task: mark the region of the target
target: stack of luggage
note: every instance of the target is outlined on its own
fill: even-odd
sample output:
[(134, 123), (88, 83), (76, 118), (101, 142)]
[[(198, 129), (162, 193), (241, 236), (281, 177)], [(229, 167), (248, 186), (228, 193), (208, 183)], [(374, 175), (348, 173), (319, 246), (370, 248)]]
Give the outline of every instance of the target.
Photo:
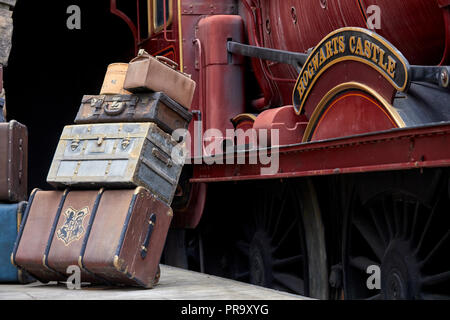
[(82, 282), (113, 285), (128, 285), (152, 288), (159, 280), (159, 263), (173, 214), (170, 206), (172, 202), (184, 162), (183, 156), (173, 150), (179, 143), (170, 136), (174, 130), (187, 128), (193, 116), (189, 110), (196, 84), (188, 76), (176, 70), (175, 64), (162, 57), (155, 58), (141, 50), (138, 56), (128, 64), (113, 64), (109, 66), (100, 95), (84, 95), (74, 125), (65, 126), (60, 139), (46, 180), (57, 189), (52, 191), (34, 190), (31, 194), (11, 259), (18, 268), (25, 270), (42, 282), (66, 280), (68, 267), (74, 265), (80, 268)]
[(28, 283), (31, 279), (26, 273), (19, 270), (12, 265), (10, 257), (18, 234), (20, 225), (27, 203), (27, 165), (28, 161), (27, 154), (28, 134), (26, 126), (14, 120), (6, 123), (3, 118), (0, 122), (0, 283)]

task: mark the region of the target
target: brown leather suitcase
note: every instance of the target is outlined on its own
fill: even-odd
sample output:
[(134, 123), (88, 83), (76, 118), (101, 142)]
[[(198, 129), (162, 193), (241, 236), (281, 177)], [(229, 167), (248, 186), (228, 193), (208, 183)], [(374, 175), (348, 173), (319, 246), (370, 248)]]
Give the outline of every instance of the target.
[(27, 196), (27, 168), (28, 164), (27, 160), (28, 142), (28, 136), (27, 127), (14, 120), (4, 123), (0, 123), (0, 201), (17, 202), (26, 200)]
[(159, 263), (173, 214), (170, 206), (166, 204), (144, 188), (139, 187), (134, 190), (110, 190), (104, 192), (90, 230), (87, 242), (80, 256), (80, 265), (90, 272), (112, 283), (150, 288), (156, 284), (159, 279)]
[(121, 122), (154, 122), (167, 133), (171, 133), (178, 128), (187, 129), (192, 118), (192, 114), (176, 102), (160, 91), (155, 93), (132, 95), (85, 95), (82, 100), (82, 103), (74, 122), (77, 124), (102, 123)]
[[(132, 286), (151, 288), (159, 281), (159, 262), (173, 214), (171, 208), (144, 188), (139, 187), (135, 189), (115, 190), (82, 190), (61, 192), (55, 191), (37, 191), (33, 192), (12, 257), (13, 263), (43, 281), (65, 281), (67, 268), (73, 264), (81, 268), (81, 281), (85, 282)], [(36, 236), (36, 241), (31, 241)]]
[(197, 84), (186, 74), (176, 70), (179, 65), (167, 58), (158, 56), (154, 57), (141, 49), (137, 57), (130, 61), (124, 84), (124, 88), (132, 93), (150, 91), (163, 92), (184, 107), (190, 109), (194, 93)]
[(20, 269), (25, 270), (35, 278), (42, 282), (55, 281), (64, 281), (67, 277), (48, 267), (46, 259), (48, 251), (48, 247), (49, 239), (52, 239), (55, 227), (54, 225), (56, 218), (60, 213), (63, 204), (68, 191), (43, 191), (36, 189), (32, 191), (29, 199), (27, 208), (24, 214), (18, 236), (11, 256), (11, 260), (14, 265)]

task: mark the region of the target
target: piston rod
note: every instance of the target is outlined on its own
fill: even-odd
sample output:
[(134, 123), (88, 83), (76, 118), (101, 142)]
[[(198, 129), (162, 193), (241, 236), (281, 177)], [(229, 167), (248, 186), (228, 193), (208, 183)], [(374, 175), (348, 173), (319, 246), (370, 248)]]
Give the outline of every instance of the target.
[(287, 51), (274, 49), (242, 44), (236, 42), (230, 41), (226, 43), (228, 52), (245, 56), (266, 60), (288, 64), (293, 66), (299, 71), (305, 63), (307, 59), (308, 55), (306, 54), (298, 53)]

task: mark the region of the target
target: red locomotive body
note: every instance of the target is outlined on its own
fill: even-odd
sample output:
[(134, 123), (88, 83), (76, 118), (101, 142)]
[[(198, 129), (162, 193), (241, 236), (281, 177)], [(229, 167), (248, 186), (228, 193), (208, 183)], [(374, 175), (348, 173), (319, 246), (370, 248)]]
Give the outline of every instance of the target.
[(450, 0), (147, 0), (125, 1), (109, 0), (110, 12), (125, 22), (133, 37), (132, 54), (143, 48), (153, 56), (164, 56), (176, 62), (197, 84), (191, 108), (193, 116), (186, 139), (189, 155), (173, 203), (174, 215), (164, 254), (165, 263), (253, 283), (258, 285), (323, 299), (450, 299), (450, 262), (447, 258), (450, 242), (450, 216), (447, 211), (450, 204), (450, 66)]

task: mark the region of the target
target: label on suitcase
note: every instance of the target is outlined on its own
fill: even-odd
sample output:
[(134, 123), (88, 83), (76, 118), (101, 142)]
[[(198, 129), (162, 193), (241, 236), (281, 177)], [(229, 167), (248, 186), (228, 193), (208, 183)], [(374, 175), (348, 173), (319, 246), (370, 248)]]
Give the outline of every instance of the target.
[(164, 57), (153, 57), (142, 49), (136, 58), (130, 61), (124, 84), (124, 88), (132, 93), (150, 91), (163, 92), (188, 110), (191, 106), (196, 86), (196, 83), (188, 75), (176, 70), (178, 66), (176, 63)]
[(26, 200), (27, 196), (27, 170), (28, 160), (27, 156), (28, 142), (28, 136), (27, 127), (14, 120), (6, 123), (0, 123), (0, 201), (17, 202)]
[(188, 125), (192, 118), (192, 114), (180, 105), (163, 93), (159, 92), (136, 95), (85, 95), (75, 120), (75, 124), (98, 123), (123, 122), (154, 122), (167, 133), (171, 133), (175, 130), (180, 128), (187, 129)]
[[(63, 131), (46, 181), (57, 187), (66, 186), (85, 188), (113, 187), (117, 188), (143, 186), (169, 204), (172, 202), (184, 161), (183, 157), (173, 157), (172, 152), (177, 143), (166, 133), (159, 129), (155, 123), (116, 123), (112, 124), (99, 124), (66, 126)], [(179, 155), (175, 151), (174, 156)]]
[[(21, 232), (12, 256), (13, 263), (47, 281), (65, 281), (64, 274), (69, 266), (76, 265), (81, 268), (81, 281), (86, 282), (137, 286), (149, 288), (155, 285), (159, 278), (159, 262), (173, 214), (171, 208), (144, 188), (140, 187), (135, 189), (117, 190), (89, 190), (64, 192), (52, 191), (35, 191), (30, 199), (28, 214), (21, 227)], [(29, 241), (36, 237), (36, 241)]]
[(25, 272), (15, 267), (11, 262), (11, 253), (13, 250), (14, 246), (20, 227), (23, 215), (27, 206), (27, 202), (24, 201), (16, 204), (0, 204), (0, 283), (27, 283), (33, 280)]

